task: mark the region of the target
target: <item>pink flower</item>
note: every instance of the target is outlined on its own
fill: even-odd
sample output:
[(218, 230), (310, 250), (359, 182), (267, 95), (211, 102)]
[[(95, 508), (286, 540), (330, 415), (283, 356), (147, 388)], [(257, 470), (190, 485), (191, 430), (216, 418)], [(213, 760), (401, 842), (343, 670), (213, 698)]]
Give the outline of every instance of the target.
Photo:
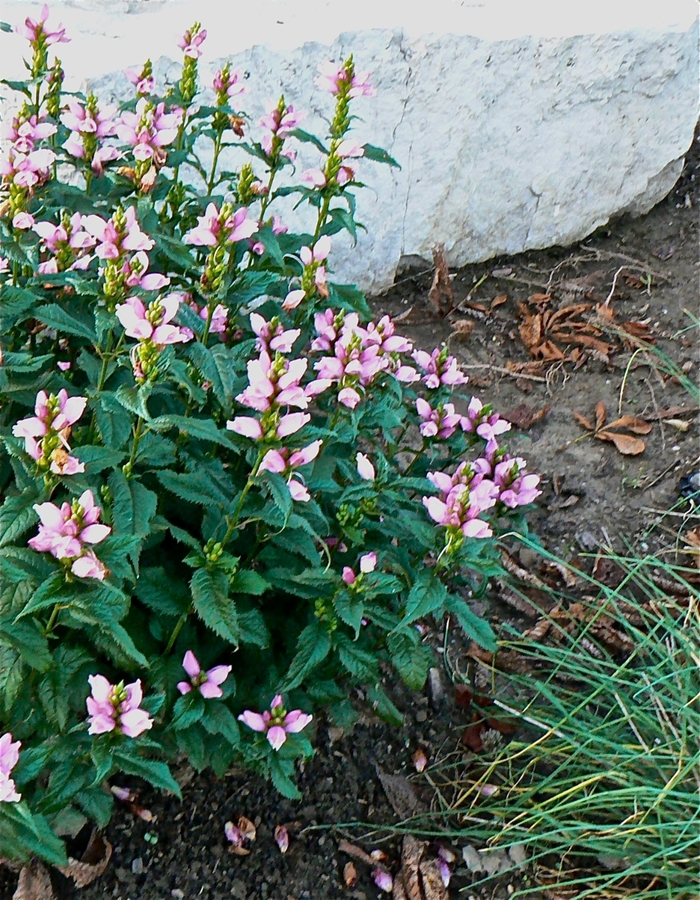
[(257, 337), (256, 347), (260, 350), (270, 350), (285, 353), (290, 352), (294, 343), (301, 333), (300, 329), (285, 330), (275, 317), (270, 323), (260, 314), (253, 312), (250, 316), (251, 326)]
[(139, 287), (147, 291), (152, 291), (159, 290), (170, 284), (170, 278), (161, 274), (153, 273), (147, 274), (150, 262), (147, 254), (143, 251), (139, 251), (130, 259), (125, 262), (122, 268), (122, 272), (125, 276), (125, 285), (130, 288)]
[(256, 419), (246, 416), (239, 416), (231, 420), (227, 421), (226, 425), (227, 429), (234, 431), (242, 436), (250, 438), (257, 441), (263, 437), (263, 431), (261, 423)]
[(116, 126), (117, 136), (132, 148), (134, 158), (139, 161), (155, 158), (159, 160), (164, 159), (163, 148), (169, 146), (176, 139), (183, 115), (182, 110), (177, 110), (166, 114), (164, 102), (155, 106), (142, 96), (138, 101), (135, 112), (123, 112)]
[(305, 171), (301, 174), (300, 179), (314, 187), (323, 187), (326, 185), (327, 181), (325, 173), (320, 168), (313, 168)]
[(325, 260), (328, 256), (331, 250), (331, 238), (327, 235), (323, 235), (318, 239), (314, 245), (313, 250), (307, 246), (303, 246), (300, 251), (300, 257), (302, 262), (305, 266), (309, 266), (314, 262), (320, 262)]
[(456, 359), (448, 354), (446, 348), (442, 349), (436, 348), (431, 354), (421, 350), (414, 351), (413, 359), (426, 375), (422, 379), (429, 389), (436, 389), (442, 385), (452, 386), (466, 383), (468, 379), (459, 369)]
[(375, 570), (377, 562), (377, 556), (375, 552), (370, 552), (360, 557), (360, 569), (361, 573), (366, 574), (373, 572)]
[(199, 246), (205, 246), (214, 247), (221, 244), (237, 242), (251, 237), (258, 229), (257, 222), (247, 218), (248, 211), (246, 207), (242, 207), (232, 214), (225, 203), (220, 212), (214, 203), (209, 203), (203, 216), (198, 217), (198, 225), (186, 233), (183, 238), (183, 242)]
[[(236, 396), (238, 402), (262, 412), (267, 412), (274, 406), (295, 406), (305, 410), (309, 401), (301, 382), (308, 364), (308, 359), (288, 360), (278, 356), (273, 360), (266, 350), (261, 350), (259, 358), (249, 361), (247, 365), (249, 385), (242, 393)], [(277, 336), (282, 342), (285, 347), (291, 338), (285, 337), (286, 332), (280, 332)], [(268, 323), (261, 317), (257, 325), (262, 330)], [(297, 339), (295, 334), (292, 340)]]
[(305, 291), (301, 289), (297, 289), (289, 292), (282, 304), (282, 308), (288, 311), (297, 308), (304, 299), (306, 295)]
[(474, 432), (487, 441), (493, 440), (498, 435), (510, 430), (511, 424), (497, 414), (493, 413), (490, 405), (485, 406), (478, 398), (472, 397), (468, 407), (467, 416), (463, 417), (461, 423), (462, 430), (470, 433)]
[(323, 90), (327, 91), (334, 95), (347, 88), (348, 84), (347, 97), (352, 98), (362, 96), (374, 96), (376, 92), (369, 82), (369, 72), (354, 73), (351, 77), (346, 64), (340, 65), (329, 61), (321, 63), (318, 67), (320, 74), (315, 83)]
[(154, 92), (155, 86), (155, 80), (152, 74), (148, 74), (149, 69), (143, 69), (139, 72), (131, 68), (123, 70), (123, 73), (127, 78), (136, 88), (137, 95), (148, 95)]
[(97, 215), (82, 216), (82, 227), (100, 242), (95, 251), (98, 258), (103, 259), (117, 259), (123, 256), (126, 251), (150, 251), (155, 243), (140, 228), (136, 216), (135, 207), (128, 207), (125, 212), (120, 209), (107, 221)]
[(320, 439), (298, 450), (291, 451), (287, 448), (271, 449), (266, 453), (259, 467), (259, 471), (267, 471), (288, 476), (287, 484), (293, 499), (299, 502), (306, 502), (310, 501), (310, 495), (302, 481), (295, 479), (294, 474), (295, 469), (310, 463), (318, 456), (322, 443)]
[(177, 688), (183, 696), (194, 688), (199, 690), (203, 698), (209, 699), (218, 698), (224, 695), (220, 685), (224, 683), (232, 670), (232, 666), (217, 666), (205, 672), (201, 668), (200, 664), (192, 651), (188, 650), (185, 654), (182, 665), (189, 677), (189, 682), (182, 681), (177, 684)]
[(288, 227), (284, 224), (279, 216), (275, 215), (273, 216), (272, 227), (273, 233), (277, 235), (288, 232)]
[(380, 890), (387, 893), (391, 893), (393, 889), (393, 879), (390, 873), (384, 869), (376, 868), (372, 872), (372, 877), (375, 883)]
[(281, 695), (276, 695), (271, 702), (269, 711), (265, 711), (261, 714), (247, 710), (238, 716), (239, 720), (256, 732), (265, 733), (268, 741), (274, 750), (279, 750), (286, 740), (288, 734), (301, 732), (312, 720), (312, 716), (304, 713), (299, 709), (286, 712)]
[(19, 187), (31, 189), (37, 185), (46, 181), (50, 176), (50, 168), (56, 160), (55, 152), (47, 148), (37, 149), (27, 153), (20, 153), (11, 147), (8, 156), (0, 161), (0, 174)]
[(25, 212), (17, 212), (12, 219), (12, 224), (15, 229), (22, 230), (27, 230), (33, 228), (35, 221), (33, 216)]
[(140, 708), (143, 696), (140, 680), (125, 686), (123, 682), (113, 686), (103, 675), (90, 675), (88, 679), (92, 692), (86, 703), (89, 716), (89, 734), (94, 735), (115, 731), (133, 739), (153, 726), (153, 721), (145, 710)]
[(81, 397), (69, 398), (66, 390), (62, 389), (58, 395), (47, 395), (45, 391), (39, 391), (35, 401), (35, 415), (17, 422), (13, 427), (13, 436), (25, 438), (25, 451), (34, 459), (57, 474), (70, 475), (84, 472), (84, 465), (66, 453), (70, 448), (68, 441), (72, 425), (81, 417), (88, 399)]
[[(88, 577), (103, 580), (107, 574), (106, 567), (83, 545), (101, 543), (111, 532), (111, 528), (98, 522), (102, 509), (95, 504), (92, 492), (88, 490), (71, 504), (65, 502), (59, 507), (49, 501), (33, 506), (40, 519), (39, 533), (27, 542), (30, 547), (39, 552), (50, 552), (56, 559), (69, 561), (71, 570), (77, 577)], [(84, 556), (88, 559), (81, 562)]]
[(16, 790), (15, 782), (10, 776), (19, 759), (19, 749), (21, 746), (21, 741), (12, 742), (12, 736), (10, 732), (3, 734), (0, 738), (0, 802), (20, 802), (21, 796)]
[(95, 173), (99, 175), (103, 170), (104, 163), (116, 159), (121, 155), (115, 147), (100, 145), (100, 139), (114, 135), (116, 130), (115, 116), (118, 107), (111, 105), (100, 108), (94, 95), (90, 95), (85, 106), (74, 98), (67, 99), (67, 110), (61, 116), (61, 122), (69, 129), (70, 133), (63, 146), (68, 153), (76, 158), (87, 159)]
[(120, 322), (124, 326), (126, 335), (142, 341), (149, 340), (159, 348), (172, 343), (186, 342), (192, 339), (191, 332), (169, 323), (177, 314), (180, 304), (180, 294), (169, 294), (150, 303), (147, 309), (139, 298), (132, 297), (116, 307), (115, 313)]
[(0, 257), (0, 274), (5, 274), (9, 272), (10, 268), (9, 259), (5, 257)]
[(506, 458), (495, 466), (493, 477), (494, 484), (500, 489), (498, 500), (509, 508), (514, 508), (532, 503), (541, 492), (537, 487), (541, 478), (535, 474), (523, 474), (526, 467), (526, 461), (519, 457), (515, 458)]
[(207, 35), (207, 30), (198, 31), (198, 26), (194, 28), (186, 30), (183, 36), (177, 40), (177, 44), (183, 51), (185, 56), (194, 59), (198, 59), (203, 54), (200, 48)]
[(287, 828), (282, 825), (277, 825), (274, 830), (274, 839), (282, 853), (286, 853), (289, 847), (289, 833)]
[(80, 213), (74, 213), (69, 220), (65, 214), (58, 226), (48, 222), (39, 222), (33, 225), (33, 231), (40, 236), (42, 244), (49, 252), (55, 254), (53, 258), (40, 263), (39, 271), (43, 273), (59, 271), (59, 258), (61, 262), (61, 269), (86, 269), (92, 258), (88, 251), (93, 248), (96, 242), (96, 238), (86, 231), (82, 230), (82, 217)]
[(376, 473), (375, 469), (368, 456), (360, 452), (359, 451), (356, 455), (357, 472), (362, 480), (374, 480)]
[(65, 36), (65, 30), (62, 25), (56, 26), (55, 30), (50, 30), (45, 27), (49, 16), (49, 7), (44, 3), (38, 20), (27, 17), (23, 25), (15, 26), (15, 32), (33, 44), (35, 44), (40, 41), (46, 46), (61, 42), (65, 43), (71, 40)]
[(455, 413), (454, 405), (450, 403), (441, 404), (434, 410), (427, 401), (419, 397), (416, 401), (416, 408), (421, 419), (420, 432), (424, 437), (436, 437), (440, 439), (446, 439), (453, 435), (462, 420), (462, 416)]
[(229, 98), (239, 95), (246, 92), (247, 88), (241, 81), (242, 77), (240, 71), (236, 70), (232, 72), (219, 69), (215, 74), (212, 85), (214, 90), (219, 94), (224, 95)]

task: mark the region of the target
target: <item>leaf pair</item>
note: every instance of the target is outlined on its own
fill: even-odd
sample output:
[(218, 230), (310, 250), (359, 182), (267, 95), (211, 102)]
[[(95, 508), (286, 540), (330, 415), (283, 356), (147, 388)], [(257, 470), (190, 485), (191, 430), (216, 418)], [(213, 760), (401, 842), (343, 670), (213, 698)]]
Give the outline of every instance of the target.
[(575, 412), (574, 417), (579, 424), (590, 432), (590, 436), (602, 441), (612, 442), (620, 453), (627, 455), (638, 455), (644, 452), (646, 445), (645, 441), (635, 435), (648, 435), (652, 430), (652, 424), (642, 418), (628, 415), (622, 416), (612, 422), (606, 424), (607, 416), (607, 411), (604, 403), (600, 400), (595, 407), (595, 424), (582, 414)]

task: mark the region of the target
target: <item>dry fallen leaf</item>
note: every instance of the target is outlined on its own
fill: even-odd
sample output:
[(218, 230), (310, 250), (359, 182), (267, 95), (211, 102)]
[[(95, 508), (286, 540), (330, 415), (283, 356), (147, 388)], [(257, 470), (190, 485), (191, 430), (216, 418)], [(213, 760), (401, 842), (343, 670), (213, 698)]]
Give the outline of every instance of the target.
[(358, 872), (353, 862), (349, 862), (344, 866), (343, 873), (343, 879), (346, 886), (350, 888), (354, 887), (358, 878)]
[(551, 409), (551, 406), (546, 405), (538, 409), (522, 403), (516, 407), (503, 413), (503, 417), (513, 425), (520, 430), (527, 430), (533, 425), (545, 417)]
[(470, 319), (457, 319), (452, 324), (452, 333), (450, 336), (451, 339), (455, 339), (461, 342), (466, 342), (472, 334), (476, 323)]
[(521, 321), (519, 328), (521, 338), (533, 357), (550, 362), (564, 360), (575, 361), (581, 357), (572, 355), (574, 349), (591, 351), (608, 363), (614, 347), (610, 343), (601, 340), (602, 330), (595, 322), (583, 317), (583, 313), (592, 312), (592, 304), (586, 303), (570, 305), (555, 311), (544, 306), (549, 302), (550, 295), (536, 294), (530, 297), (530, 306), (518, 301), (517, 308)]
[(384, 791), (393, 809), (401, 819), (409, 818), (419, 812), (427, 811), (425, 804), (417, 794), (413, 785), (405, 776), (388, 774), (377, 768), (377, 772)]
[(495, 297), (491, 302), (490, 306), (491, 310), (493, 310), (506, 303), (509, 298), (509, 294), (500, 294)]
[(79, 861), (69, 856), (67, 866), (57, 867), (62, 874), (73, 879), (77, 888), (81, 888), (87, 886), (105, 872), (112, 855), (112, 846), (97, 830), (93, 830), (87, 846)]
[(55, 898), (49, 874), (43, 864), (35, 860), (21, 870), (17, 887), (13, 896), (13, 900), (55, 900)]
[(433, 280), (428, 296), (430, 304), (437, 315), (444, 316), (454, 308), (454, 293), (444, 246), (440, 244), (433, 249), (433, 258), (435, 269)]
[(625, 415), (620, 417), (612, 422), (606, 424), (607, 414), (605, 404), (601, 401), (596, 405), (595, 416), (595, 424), (582, 414), (574, 412), (574, 417), (579, 424), (590, 432), (590, 436), (599, 440), (613, 443), (620, 453), (627, 455), (638, 455), (644, 452), (646, 445), (644, 441), (634, 435), (648, 435), (652, 430), (652, 425), (646, 420), (639, 417)]

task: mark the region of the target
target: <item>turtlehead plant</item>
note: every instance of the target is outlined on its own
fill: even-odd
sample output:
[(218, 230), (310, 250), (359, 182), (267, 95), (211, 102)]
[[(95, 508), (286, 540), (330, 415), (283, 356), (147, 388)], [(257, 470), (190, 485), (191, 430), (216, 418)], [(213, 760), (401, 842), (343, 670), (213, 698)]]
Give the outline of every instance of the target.
[[(245, 79), (228, 65), (202, 80), (207, 32), (196, 23), (179, 39), (183, 69), (175, 84), (159, 84), (150, 61), (125, 73), (132, 97), (121, 105), (108, 97), (64, 93), (59, 48), (69, 38), (47, 8), (0, 38), (27, 41), (26, 80), (4, 84), (18, 99), (3, 129), (7, 149), (0, 164), (0, 733), (0, 857), (25, 861), (34, 855), (64, 866), (67, 852), (58, 832), (84, 818), (105, 827), (120, 789), (109, 780), (134, 775), (180, 795), (169, 765), (183, 758), (221, 774), (234, 762), (264, 775), (287, 797), (297, 797), (295, 762), (311, 755), (318, 720), (349, 725), (363, 702), (391, 723), (402, 719), (383, 687), (391, 673), (415, 691), (422, 688), (433, 660), (430, 633), (447, 616), (483, 647), (495, 648), (493, 631), (469, 606), (499, 571), (498, 535), (526, 529), (524, 512), (539, 493), (537, 477), (502, 444), (510, 425), (468, 390), (467, 378), (446, 348), (416, 349), (387, 316), (375, 321), (362, 293), (333, 279), (334, 245), (356, 236), (355, 193), (376, 165), (397, 163), (354, 131), (375, 90), (352, 58), (322, 63), (317, 82), (330, 126), (320, 138), (304, 130), (305, 113), (280, 96), (257, 123), (246, 113)], [(284, 220), (289, 195), (306, 216), (304, 230), (293, 232)], [(318, 157), (315, 165), (298, 173), (296, 157), (302, 144)]]

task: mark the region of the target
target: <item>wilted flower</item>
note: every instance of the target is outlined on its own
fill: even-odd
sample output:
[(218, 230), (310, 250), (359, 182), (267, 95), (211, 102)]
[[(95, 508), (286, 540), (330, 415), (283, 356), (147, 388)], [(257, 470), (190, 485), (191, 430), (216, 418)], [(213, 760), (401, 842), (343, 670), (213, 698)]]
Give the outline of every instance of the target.
[(15, 782), (10, 776), (19, 759), (19, 749), (21, 746), (21, 741), (12, 742), (12, 734), (8, 732), (4, 734), (0, 738), (0, 802), (20, 802), (21, 796), (16, 790)]
[(265, 733), (268, 741), (274, 750), (279, 750), (286, 740), (289, 733), (297, 733), (303, 730), (311, 721), (313, 717), (298, 709), (287, 712), (284, 707), (282, 695), (276, 695), (271, 702), (269, 711), (265, 711), (261, 714), (246, 709), (238, 718), (241, 721), (254, 731)]
[(89, 718), (89, 734), (94, 735), (115, 731), (134, 738), (152, 727), (153, 721), (145, 710), (140, 708), (143, 696), (140, 680), (125, 686), (123, 682), (113, 686), (104, 676), (97, 674), (88, 677), (92, 692), (86, 701)]
[(372, 878), (379, 889), (387, 893), (391, 893), (393, 889), (393, 879), (390, 873), (381, 868), (375, 868), (372, 872)]
[(224, 683), (232, 670), (232, 666), (217, 666), (207, 671), (203, 671), (197, 659), (192, 651), (188, 650), (185, 654), (182, 665), (189, 677), (189, 682), (182, 681), (177, 684), (178, 691), (183, 695), (190, 692), (193, 688), (199, 691), (203, 697), (209, 699), (222, 697), (223, 693), (220, 685)]
[(289, 847), (289, 833), (287, 828), (282, 825), (277, 825), (274, 830), (274, 838), (281, 852), (286, 853)]
[(374, 480), (376, 475), (375, 469), (368, 456), (358, 451), (356, 458), (357, 470), (361, 479), (366, 480)]

